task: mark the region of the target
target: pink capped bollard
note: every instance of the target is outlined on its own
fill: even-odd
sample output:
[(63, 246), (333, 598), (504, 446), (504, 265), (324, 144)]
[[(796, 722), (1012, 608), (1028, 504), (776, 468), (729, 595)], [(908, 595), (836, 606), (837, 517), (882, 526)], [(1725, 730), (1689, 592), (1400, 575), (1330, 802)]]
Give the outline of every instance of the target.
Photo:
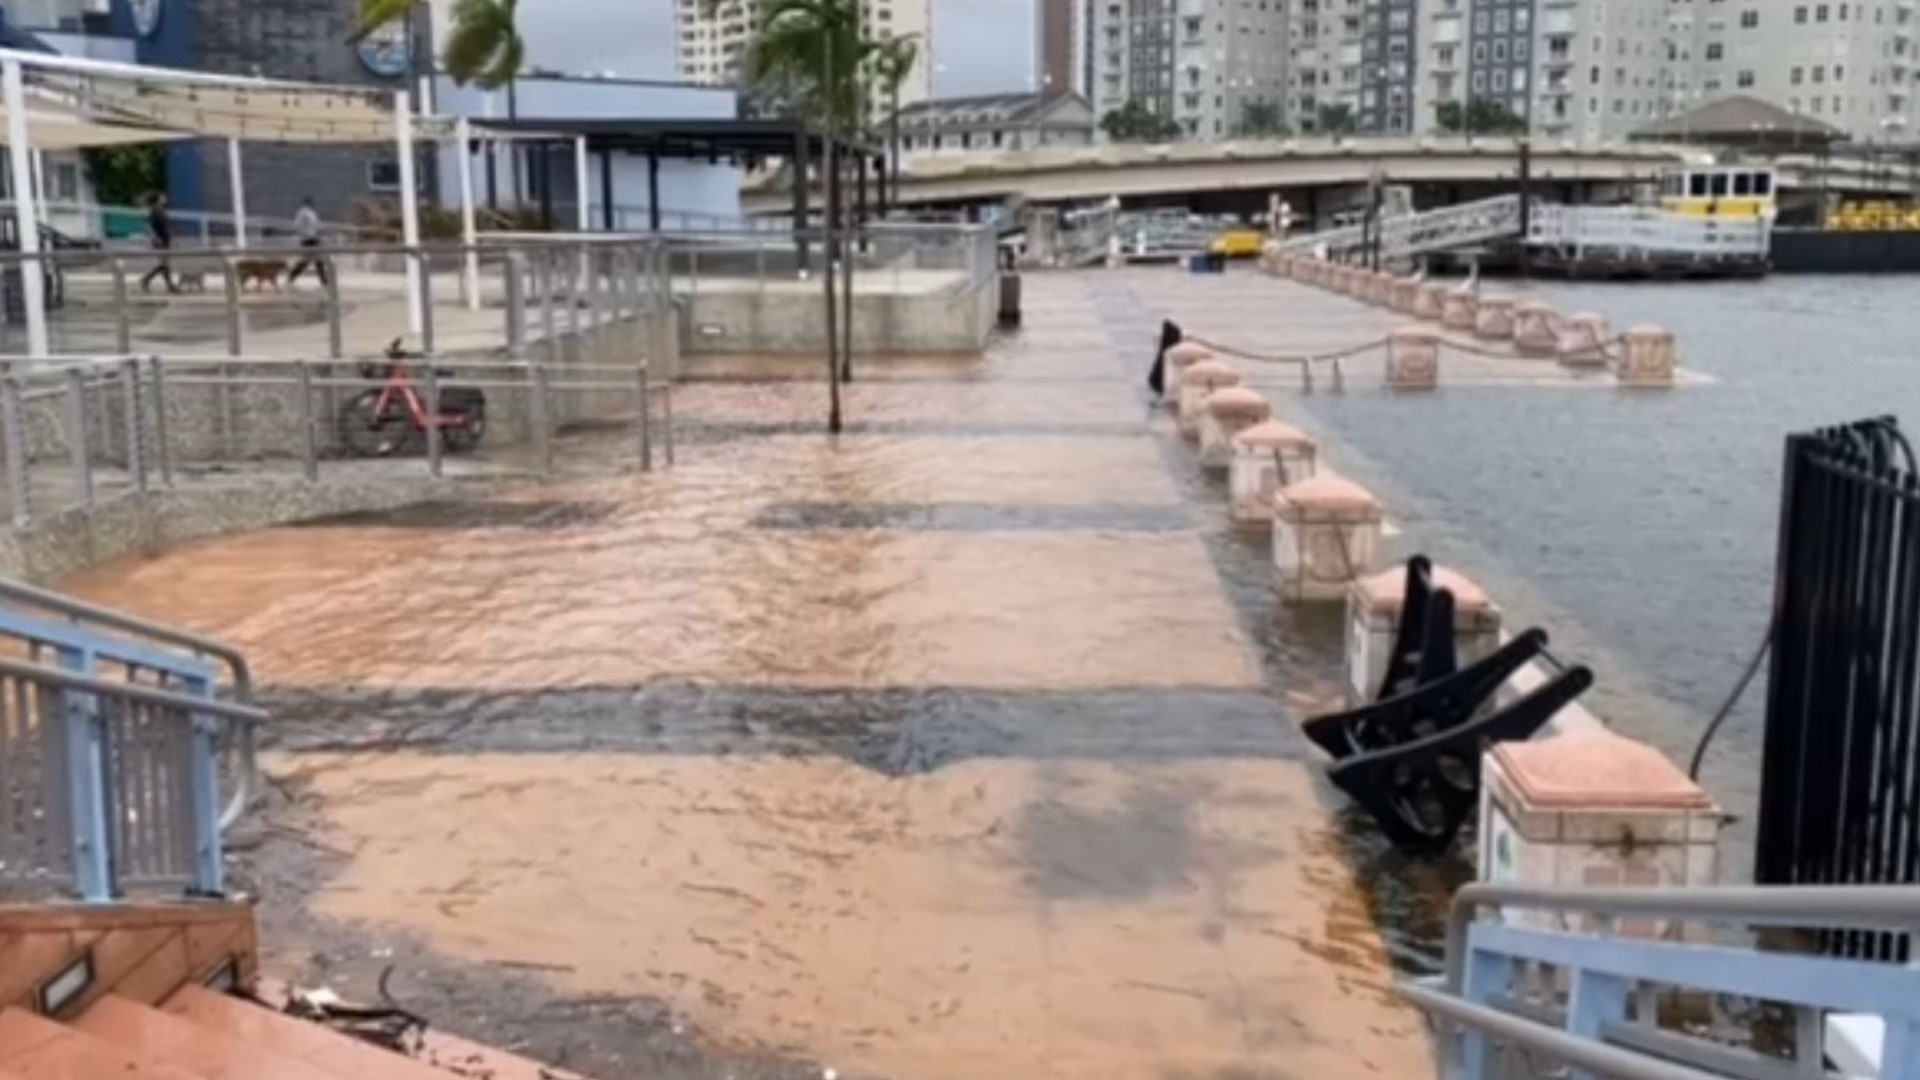
[(1433, 283), (1421, 283), (1415, 288), (1413, 312), (1415, 317), (1425, 320), (1440, 321), (1443, 316), (1447, 289), (1443, 286)]
[(1291, 602), (1335, 602), (1343, 600), (1351, 583), (1370, 572), (1379, 544), (1383, 517), (1380, 505), (1370, 492), (1350, 480), (1323, 473), (1283, 488), (1275, 497), (1272, 545), (1277, 590)]
[(1623, 337), (1622, 357), (1617, 377), (1622, 385), (1636, 387), (1669, 387), (1673, 385), (1676, 365), (1674, 336), (1668, 330), (1654, 326), (1638, 326), (1627, 331)]
[(1398, 313), (1418, 316), (1416, 311), (1421, 283), (1413, 279), (1394, 279), (1391, 288), (1391, 309)]
[(1571, 368), (1602, 368), (1608, 364), (1607, 346), (1611, 336), (1606, 317), (1596, 313), (1584, 312), (1569, 316), (1560, 339), (1558, 359), (1561, 365)]
[(1269, 525), (1273, 519), (1274, 497), (1281, 488), (1313, 476), (1316, 468), (1317, 444), (1303, 430), (1268, 419), (1233, 436), (1229, 481), (1230, 517), (1238, 524)]
[(1447, 290), (1444, 294), (1441, 320), (1442, 326), (1446, 329), (1471, 333), (1475, 328), (1479, 297), (1474, 290), (1464, 285)]
[(1369, 301), (1376, 306), (1391, 307), (1393, 303), (1395, 280), (1391, 274), (1384, 271), (1375, 271), (1372, 276), (1370, 286)]
[(1207, 398), (1200, 421), (1199, 462), (1203, 469), (1225, 471), (1229, 469), (1233, 455), (1232, 440), (1234, 436), (1268, 419), (1271, 414), (1271, 406), (1261, 394), (1249, 388), (1237, 386), (1218, 389)]
[(1163, 373), (1161, 403), (1170, 407), (1177, 404), (1185, 370), (1193, 364), (1205, 360), (1216, 359), (1215, 354), (1205, 346), (1190, 340), (1183, 340), (1166, 349)]
[(1438, 385), (1440, 334), (1431, 328), (1416, 325), (1396, 329), (1389, 334), (1387, 345), (1386, 381), (1389, 388), (1401, 390), (1432, 390)]
[(1178, 428), (1181, 434), (1190, 439), (1197, 439), (1206, 399), (1218, 389), (1238, 386), (1241, 381), (1239, 374), (1219, 359), (1207, 359), (1188, 365), (1183, 374), (1177, 411)]
[(1514, 302), (1508, 297), (1487, 296), (1480, 299), (1475, 315), (1473, 330), (1476, 337), (1485, 340), (1511, 340), (1514, 332)]
[(1517, 351), (1523, 356), (1539, 358), (1551, 358), (1558, 355), (1560, 346), (1558, 316), (1550, 305), (1537, 299), (1515, 304), (1513, 336)]
[[(1618, 887), (1687, 888), (1717, 885), (1718, 839), (1725, 818), (1711, 797), (1660, 751), (1597, 727), (1529, 741), (1498, 742), (1482, 759), (1482, 789), (1478, 829), (1479, 881), (1539, 889), (1584, 889)], [(1517, 910), (1504, 916), (1509, 923), (1549, 929), (1585, 929), (1581, 916)], [(1624, 919), (1614, 930), (1625, 937), (1660, 938), (1675, 936), (1681, 925), (1678, 920)]]
[[(1395, 640), (1405, 593), (1406, 568), (1394, 567), (1355, 581), (1347, 596), (1347, 618), (1346, 655), (1349, 704), (1373, 701), (1381, 689)], [(1433, 567), (1432, 585), (1449, 590), (1454, 600), (1453, 634), (1458, 664), (1463, 668), (1495, 652), (1501, 644), (1502, 613), (1476, 583), (1447, 567)]]

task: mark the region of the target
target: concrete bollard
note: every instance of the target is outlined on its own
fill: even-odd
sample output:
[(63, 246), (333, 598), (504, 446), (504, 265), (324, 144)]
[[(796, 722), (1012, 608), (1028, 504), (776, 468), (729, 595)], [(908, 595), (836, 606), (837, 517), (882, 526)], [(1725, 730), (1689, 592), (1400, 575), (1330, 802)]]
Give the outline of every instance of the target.
[(1272, 547), (1277, 587), (1283, 598), (1295, 602), (1342, 601), (1352, 583), (1370, 571), (1379, 543), (1383, 514), (1372, 494), (1352, 481), (1322, 473), (1284, 488), (1275, 496)]
[(1673, 384), (1676, 364), (1674, 337), (1668, 330), (1654, 326), (1639, 326), (1628, 330), (1624, 335), (1623, 356), (1617, 376), (1622, 385), (1637, 387), (1667, 387)]
[(1251, 389), (1236, 386), (1218, 389), (1207, 398), (1200, 421), (1199, 463), (1203, 469), (1225, 471), (1229, 469), (1233, 455), (1233, 438), (1240, 433), (1268, 419), (1271, 414), (1271, 406), (1263, 396)]
[(1165, 366), (1163, 372), (1161, 403), (1170, 407), (1177, 404), (1186, 369), (1199, 361), (1216, 359), (1215, 354), (1208, 348), (1196, 342), (1183, 340), (1170, 347), (1165, 354)]
[(1611, 336), (1606, 318), (1598, 313), (1585, 312), (1572, 315), (1567, 321), (1559, 343), (1559, 362), (1565, 367), (1592, 368), (1604, 367), (1608, 362), (1605, 347)]
[(1388, 335), (1386, 377), (1387, 385), (1392, 389), (1423, 390), (1436, 388), (1438, 382), (1440, 335), (1428, 327), (1415, 325), (1396, 329)]
[[(1710, 796), (1664, 755), (1652, 747), (1598, 728), (1534, 740), (1499, 742), (1483, 757), (1481, 814), (1478, 826), (1479, 880), (1530, 888), (1574, 889), (1628, 886), (1663, 888), (1707, 887), (1717, 883), (1719, 833), (1725, 818)], [(1614, 931), (1623, 936), (1650, 938), (1674, 937), (1682, 924), (1675, 920), (1623, 919)], [(1504, 916), (1509, 923), (1552, 929), (1580, 929), (1582, 920), (1562, 914), (1516, 911)]]
[(1452, 330), (1471, 332), (1475, 330), (1478, 301), (1478, 296), (1471, 288), (1457, 287), (1444, 292), (1441, 322), (1443, 327)]
[(1551, 306), (1542, 301), (1530, 300), (1515, 305), (1513, 335), (1517, 351), (1523, 356), (1544, 358), (1555, 357), (1559, 351), (1559, 338), (1558, 317)]
[(1372, 276), (1369, 300), (1376, 306), (1391, 307), (1394, 299), (1395, 278), (1389, 273), (1376, 271)]
[[(1406, 573), (1404, 567), (1395, 567), (1356, 581), (1347, 594), (1346, 661), (1349, 704), (1371, 701), (1379, 694), (1396, 636), (1405, 591)], [(1453, 638), (1458, 661), (1462, 668), (1495, 652), (1501, 644), (1502, 613), (1476, 583), (1449, 568), (1434, 567), (1432, 579), (1435, 587), (1448, 589), (1454, 600)]]
[(1240, 385), (1240, 375), (1230, 367), (1217, 359), (1207, 359), (1188, 365), (1183, 374), (1177, 412), (1178, 429), (1182, 435), (1190, 439), (1197, 438), (1206, 399), (1217, 389)]
[(1311, 437), (1299, 429), (1277, 421), (1268, 420), (1240, 432), (1233, 437), (1229, 481), (1230, 516), (1236, 523), (1269, 525), (1273, 517), (1274, 497), (1281, 488), (1314, 475), (1317, 457), (1317, 445)]
[(1417, 280), (1407, 279), (1397, 279), (1392, 282), (1390, 306), (1395, 312), (1410, 315), (1417, 315), (1416, 309), (1421, 285)]
[(1480, 298), (1475, 315), (1473, 330), (1476, 337), (1485, 340), (1511, 340), (1514, 332), (1514, 301), (1507, 297), (1488, 296)]
[(1418, 318), (1429, 320), (1441, 320), (1444, 312), (1446, 289), (1441, 285), (1430, 283), (1422, 283), (1416, 286), (1412, 313)]

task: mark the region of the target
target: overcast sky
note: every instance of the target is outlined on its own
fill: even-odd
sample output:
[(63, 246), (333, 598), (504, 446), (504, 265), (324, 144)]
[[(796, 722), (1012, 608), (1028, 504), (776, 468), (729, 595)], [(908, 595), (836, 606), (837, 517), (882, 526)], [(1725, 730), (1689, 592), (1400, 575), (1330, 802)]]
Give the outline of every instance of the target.
[[(615, 73), (624, 77), (675, 78), (671, 11), (674, 0), (526, 0), (519, 6), (531, 65), (569, 71)], [(935, 93), (946, 96), (1024, 89), (1031, 85), (1032, 0), (934, 0), (934, 33)]]

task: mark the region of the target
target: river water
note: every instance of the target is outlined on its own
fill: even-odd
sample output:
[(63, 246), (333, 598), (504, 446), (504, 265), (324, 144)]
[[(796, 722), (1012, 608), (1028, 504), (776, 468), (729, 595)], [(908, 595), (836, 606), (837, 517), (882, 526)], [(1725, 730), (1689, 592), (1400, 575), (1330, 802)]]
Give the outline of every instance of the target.
[[(1783, 439), (1790, 432), (1884, 413), (1920, 423), (1920, 291), (1909, 277), (1776, 277), (1761, 282), (1548, 286), (1539, 290), (1563, 313), (1589, 310), (1607, 314), (1616, 328), (1651, 322), (1676, 332), (1683, 365), (1714, 377), (1712, 383), (1648, 395), (1534, 386), (1443, 389), (1436, 400), (1364, 392), (1302, 399), (1303, 408), (1371, 462), (1370, 479), (1393, 490), (1392, 509), (1439, 557), (1471, 568), (1509, 609), (1509, 622), (1532, 621), (1549, 628), (1561, 650), (1593, 663), (1600, 682), (1588, 700), (1607, 721), (1686, 760), (1710, 717), (1726, 698), (1765, 631), (1771, 599)], [(1751, 815), (1766, 681), (1762, 672), (1712, 747), (1702, 780), (1736, 814)], [(1736, 848), (1722, 876), (1742, 876), (1750, 870)]]

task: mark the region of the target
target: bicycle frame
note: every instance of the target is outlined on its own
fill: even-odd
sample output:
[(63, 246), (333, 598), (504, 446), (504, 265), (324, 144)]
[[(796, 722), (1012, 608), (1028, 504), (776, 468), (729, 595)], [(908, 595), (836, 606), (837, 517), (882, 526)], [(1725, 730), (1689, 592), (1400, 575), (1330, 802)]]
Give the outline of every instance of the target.
[(429, 425), (445, 429), (465, 427), (469, 420), (464, 413), (448, 414), (444, 410), (437, 416), (429, 417), (426, 406), (414, 384), (408, 363), (395, 362), (390, 365), (388, 374), (375, 403), (373, 415), (377, 419), (386, 417), (396, 398), (403, 401), (414, 430), (425, 431)]

